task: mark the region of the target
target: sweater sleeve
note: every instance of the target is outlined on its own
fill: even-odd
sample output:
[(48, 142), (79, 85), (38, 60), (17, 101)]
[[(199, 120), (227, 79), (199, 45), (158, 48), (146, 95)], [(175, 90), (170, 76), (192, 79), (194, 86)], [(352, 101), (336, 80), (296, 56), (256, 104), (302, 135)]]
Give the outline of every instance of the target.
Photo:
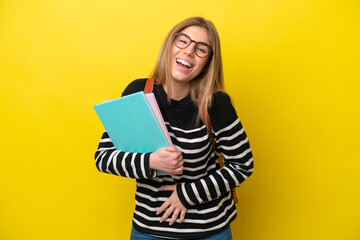
[(101, 172), (107, 173), (120, 176), (139, 179), (144, 178), (152, 178), (156, 176), (156, 171), (149, 168), (150, 153), (137, 153), (125, 152), (116, 150), (109, 136), (105, 130), (99, 144), (98, 149), (95, 154), (95, 161), (97, 169)]
[(238, 186), (252, 174), (253, 170), (253, 157), (247, 136), (233, 106), (228, 96), (223, 93), (217, 93), (214, 97), (214, 102), (212, 108), (209, 112), (210, 118), (213, 128), (213, 134), (216, 144), (216, 150), (224, 156), (225, 167), (218, 169), (214, 172), (206, 177), (190, 183), (182, 183), (177, 185), (177, 190), (180, 200), (186, 208), (190, 208), (191, 206), (214, 200)]
[[(97, 150), (95, 154), (95, 162), (97, 169), (101, 172), (122, 176), (132, 178), (142, 179), (143, 178), (152, 178), (156, 176), (156, 171), (149, 168), (150, 153), (139, 153), (125, 152), (116, 150), (116, 149), (107, 132), (104, 131)], [(145, 79), (140, 79), (134, 81), (127, 86), (122, 95), (123, 96), (143, 90), (145, 85)]]

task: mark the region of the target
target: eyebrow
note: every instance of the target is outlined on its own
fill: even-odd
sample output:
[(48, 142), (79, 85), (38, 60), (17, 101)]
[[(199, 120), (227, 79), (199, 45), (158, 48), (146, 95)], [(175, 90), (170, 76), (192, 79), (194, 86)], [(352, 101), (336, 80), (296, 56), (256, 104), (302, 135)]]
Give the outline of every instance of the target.
[(178, 32), (185, 35), (189, 37), (190, 37), (190, 39), (196, 42), (200, 43), (204, 43), (210, 46), (211, 48), (211, 43), (208, 43), (204, 41), (197, 41), (192, 38), (192, 37), (187, 34), (183, 32)]

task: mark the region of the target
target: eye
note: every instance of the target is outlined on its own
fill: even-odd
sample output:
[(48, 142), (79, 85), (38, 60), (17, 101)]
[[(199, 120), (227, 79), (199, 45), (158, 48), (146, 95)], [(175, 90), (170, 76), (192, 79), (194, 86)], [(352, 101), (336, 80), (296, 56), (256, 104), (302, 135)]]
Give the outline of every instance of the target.
[(200, 47), (199, 48), (198, 46), (197, 51), (200, 51), (202, 53), (207, 53), (207, 52), (206, 48)]
[(196, 51), (197, 51), (202, 54), (206, 54), (205, 55), (209, 53), (210, 50), (209, 49), (207, 45), (200, 43), (201, 44), (197, 44), (197, 46)]
[(179, 42), (184, 44), (188, 44), (188, 42), (184, 39), (179, 39)]

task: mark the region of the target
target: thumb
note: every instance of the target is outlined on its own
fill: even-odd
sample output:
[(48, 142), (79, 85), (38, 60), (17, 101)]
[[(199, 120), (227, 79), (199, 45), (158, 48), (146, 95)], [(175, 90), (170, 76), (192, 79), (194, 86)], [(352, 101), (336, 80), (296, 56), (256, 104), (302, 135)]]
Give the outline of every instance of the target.
[(164, 185), (166, 186), (162, 186), (161, 189), (165, 191), (175, 191), (176, 189), (176, 185)]
[(179, 150), (175, 147), (165, 147), (164, 149), (170, 152), (179, 152)]

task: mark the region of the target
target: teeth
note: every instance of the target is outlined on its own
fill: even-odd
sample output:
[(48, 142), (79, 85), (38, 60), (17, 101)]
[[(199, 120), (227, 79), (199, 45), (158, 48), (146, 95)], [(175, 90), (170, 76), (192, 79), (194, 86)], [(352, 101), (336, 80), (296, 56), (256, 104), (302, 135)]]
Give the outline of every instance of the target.
[(181, 59), (176, 59), (177, 62), (182, 64), (190, 68), (191, 67), (190, 63), (187, 62)]

